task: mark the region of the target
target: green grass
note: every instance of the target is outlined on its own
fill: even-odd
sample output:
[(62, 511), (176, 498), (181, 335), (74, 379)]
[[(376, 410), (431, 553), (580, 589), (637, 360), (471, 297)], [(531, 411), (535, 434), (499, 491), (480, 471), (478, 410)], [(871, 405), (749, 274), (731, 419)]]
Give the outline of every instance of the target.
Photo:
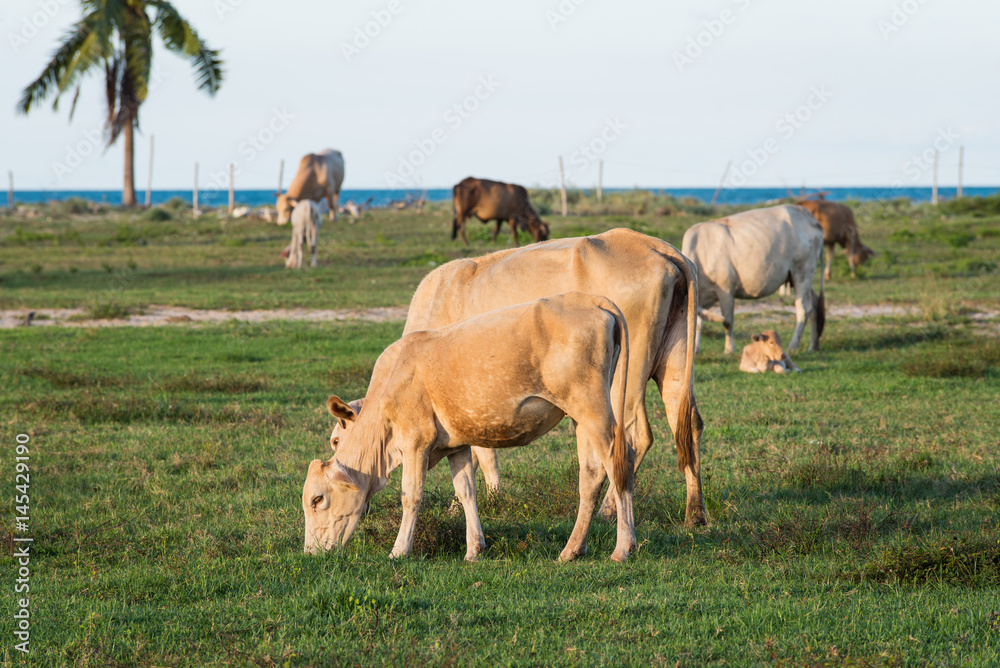
[[(398, 473), (377, 497), (348, 549), (318, 557), (303, 556), (301, 490), (308, 462), (329, 453), (328, 393), (351, 399), (364, 394), (375, 358), (401, 333), (402, 323), (241, 323), (143, 328), (21, 328), (0, 331), (0, 410), (11, 454), (16, 433), (31, 434), (32, 664), (73, 666), (580, 665), (986, 666), (1000, 664), (1000, 468), (997, 457), (1000, 375), (996, 322), (978, 322), (970, 311), (999, 307), (994, 274), (934, 273), (927, 267), (996, 262), (998, 220), (985, 204), (951, 215), (896, 204), (859, 209), (864, 239), (881, 254), (852, 282), (840, 257), (827, 296), (832, 303), (894, 302), (918, 306), (920, 315), (904, 318), (830, 319), (818, 353), (792, 355), (804, 373), (784, 376), (740, 374), (736, 357), (722, 355), (722, 328), (708, 322), (696, 368), (696, 392), (706, 425), (702, 452), (708, 528), (683, 527), (684, 490), (662, 404), (651, 385), (647, 400), (657, 443), (637, 477), (637, 552), (624, 566), (610, 563), (615, 529), (595, 520), (586, 557), (569, 565), (554, 563), (573, 526), (577, 501), (577, 469), (571, 425), (564, 423), (530, 447), (500, 454), (505, 496), (479, 499), (488, 546), (479, 564), (464, 564), (464, 519), (454, 503), (446, 465), (431, 471), (412, 559), (388, 560), (401, 515)], [(447, 240), (447, 213), (376, 212), (358, 223), (323, 224), (320, 269), (286, 273), (277, 257), (287, 230), (248, 221), (188, 220), (173, 206), (170, 220), (154, 223), (119, 213), (52, 210), (51, 221), (0, 219), (1, 305), (138, 308), (155, 302), (228, 308), (285, 306), (338, 307), (406, 304), (417, 281), (435, 264), (468, 252)], [(667, 215), (606, 210), (581, 200), (594, 215), (549, 218), (556, 234), (596, 232), (615, 225), (633, 226), (675, 241), (698, 216), (679, 205)], [(736, 318), (738, 340), (769, 327), (791, 333), (792, 315), (767, 313)], [(966, 246), (920, 235), (935, 225), (976, 236)], [(491, 228), (472, 224), (473, 254), (490, 250)], [(612, 206), (674, 207), (629, 196)], [(6, 496), (4, 534), (9, 548), (14, 501)], [(3, 666), (24, 663), (4, 640)], [(0, 638), (12, 638), (13, 619), (2, 616)], [(0, 568), (12, 574), (16, 564), (5, 548)]]
[[(106, 212), (73, 214), (64, 204), (41, 207), (36, 218), (0, 214), (0, 308), (67, 307), (112, 300), (126, 308), (160, 304), (207, 308), (242, 309), (290, 307), (344, 308), (406, 305), (421, 277), (442, 262), (507, 247), (511, 243), (507, 227), (495, 245), (490, 241), (493, 226), (470, 221), (467, 226), (472, 249), (450, 240), (451, 203), (434, 203), (418, 216), (411, 210), (379, 210), (365, 213), (360, 222), (341, 217), (336, 223), (325, 222), (320, 231), (319, 268), (287, 272), (279, 253), (289, 241), (290, 229), (258, 220), (240, 219), (225, 221), (211, 213), (193, 221), (182, 208), (174, 204), (140, 213)], [(857, 204), (856, 208), (862, 239), (879, 254), (859, 270), (859, 279), (851, 281), (845, 256), (836, 254), (833, 280), (826, 285), (829, 304), (895, 303), (917, 305), (922, 295), (943, 293), (972, 308), (994, 301), (1000, 249), (1000, 214), (988, 206), (972, 204), (939, 208), (898, 202)], [(684, 231), (694, 223), (735, 211), (734, 207), (711, 207), (638, 192), (610, 193), (602, 205), (578, 192), (569, 217), (546, 214), (554, 238), (597, 233), (615, 227), (629, 227), (664, 239), (679, 247)], [(536, 191), (533, 196), (544, 204), (543, 191)], [(531, 239), (522, 233), (522, 244)]]
[[(683, 526), (683, 485), (666, 440), (670, 432), (651, 386), (648, 402), (658, 443), (637, 479), (638, 553), (624, 567), (610, 563), (614, 528), (595, 521), (588, 557), (567, 566), (553, 563), (571, 530), (577, 501), (575, 450), (567, 423), (526, 449), (501, 455), (505, 497), (479, 500), (489, 547), (479, 564), (464, 564), (464, 525), (443, 466), (432, 472), (411, 560), (388, 561), (400, 516), (398, 474), (375, 500), (354, 541), (344, 552), (314, 558), (302, 555), (301, 486), (309, 459), (327, 456), (330, 419), (323, 408), (326, 394), (361, 395), (376, 355), (400, 334), (401, 324), (273, 324), (159, 328), (6, 330), (2, 335), (3, 415), (9, 431), (32, 435), (32, 651), (37, 665), (382, 665), (502, 663), (537, 665), (665, 664), (814, 665), (988, 665), (1000, 660), (997, 589), (1000, 585), (1000, 475), (995, 458), (1000, 375), (994, 350), (967, 327), (881, 319), (859, 327), (833, 322), (822, 352), (795, 358), (807, 372), (790, 377), (742, 375), (721, 351), (721, 334), (710, 332), (697, 368), (698, 400), (706, 421), (703, 472), (711, 525), (694, 531)], [(984, 360), (982, 373), (955, 377), (906, 371), (912, 359), (945, 358), (967, 349)], [(765, 320), (748, 316), (741, 328), (751, 332)], [(11, 619), (2, 618), (0, 633), (9, 638)]]

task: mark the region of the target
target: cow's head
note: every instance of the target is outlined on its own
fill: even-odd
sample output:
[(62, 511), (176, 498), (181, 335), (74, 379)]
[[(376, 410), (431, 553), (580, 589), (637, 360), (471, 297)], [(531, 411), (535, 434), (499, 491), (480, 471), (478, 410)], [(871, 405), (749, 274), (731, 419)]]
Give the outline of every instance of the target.
[(775, 362), (775, 371), (780, 365), (782, 373), (785, 369), (784, 361), (786, 354), (782, 347), (780, 336), (773, 330), (768, 330), (760, 334), (754, 334), (752, 337), (753, 341), (758, 343), (759, 349), (763, 351), (765, 357), (768, 362)]
[(305, 531), (304, 552), (314, 554), (319, 550), (328, 550), (345, 546), (354, 532), (367, 504), (367, 493), (363, 478), (369, 477), (350, 470), (334, 458), (328, 461), (314, 460), (310, 463), (303, 491), (302, 502), (305, 518)]
[[(359, 471), (337, 460), (337, 454), (328, 461), (314, 460), (310, 464), (303, 490), (302, 502), (305, 519), (305, 552), (312, 554), (320, 550), (329, 550), (345, 546), (355, 531), (361, 517), (366, 513), (371, 497), (386, 485), (390, 461), (384, 461), (385, 470)], [(334, 395), (327, 402), (328, 409), (339, 421), (331, 437), (331, 445), (337, 453), (346, 447), (383, 447), (377, 440), (384, 440), (385, 434), (376, 429), (363, 429), (361, 434), (355, 426), (363, 399), (348, 404)], [(362, 442), (357, 439), (367, 439), (372, 442)]]
[(852, 254), (852, 260), (855, 266), (859, 266), (865, 263), (870, 258), (876, 255), (875, 251), (868, 247), (862, 243), (858, 242)]
[(345, 404), (354, 414), (347, 414), (343, 417), (338, 417), (334, 410), (339, 408), (335, 405), (331, 406), (331, 402), (328, 400), (328, 410), (338, 419), (331, 434), (330, 443), (333, 452), (336, 453), (342, 439), (347, 439), (354, 423), (364, 404), (364, 397)]
[(277, 222), (280, 226), (289, 222), (291, 213), (293, 209), (298, 202), (298, 199), (290, 197), (284, 194), (278, 193), (276, 206), (277, 212)]
[(536, 211), (529, 205), (524, 213), (525, 226), (535, 242), (545, 241), (549, 238), (550, 230), (548, 224), (541, 220)]

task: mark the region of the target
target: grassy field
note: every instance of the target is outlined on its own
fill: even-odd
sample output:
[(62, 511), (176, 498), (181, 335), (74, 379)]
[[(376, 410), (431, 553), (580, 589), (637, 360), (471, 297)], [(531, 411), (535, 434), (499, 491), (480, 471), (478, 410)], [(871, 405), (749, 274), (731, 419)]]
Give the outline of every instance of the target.
[[(0, 416), (6, 425), (3, 461), (13, 487), (14, 434), (31, 434), (31, 664), (50, 666), (596, 665), (983, 666), (1000, 664), (1000, 350), (996, 320), (984, 324), (975, 313), (1000, 307), (996, 283), (1000, 214), (876, 203), (860, 207), (863, 239), (881, 254), (851, 282), (841, 257), (827, 293), (830, 303), (898, 303), (917, 307), (910, 318), (830, 319), (820, 352), (793, 357), (806, 373), (785, 377), (740, 374), (736, 358), (723, 356), (721, 327), (709, 323), (696, 368), (696, 391), (705, 422), (703, 472), (710, 525), (696, 530), (682, 526), (684, 491), (662, 405), (648, 395), (656, 443), (637, 479), (637, 552), (624, 566), (611, 563), (614, 527), (595, 521), (587, 557), (566, 566), (553, 563), (571, 532), (577, 500), (575, 446), (567, 423), (527, 448), (500, 455), (506, 495), (479, 501), (488, 547), (479, 564), (464, 564), (464, 519), (454, 504), (446, 465), (431, 471), (413, 559), (388, 560), (401, 514), (398, 474), (378, 497), (347, 550), (318, 557), (302, 555), (301, 487), (309, 460), (328, 454), (326, 395), (361, 396), (376, 356), (401, 333), (402, 323), (273, 323), (149, 328), (22, 328), (0, 331)], [(255, 221), (149, 220), (150, 214), (71, 214), (48, 210), (38, 219), (0, 218), (0, 308), (113, 304), (124, 309), (163, 304), (223, 308), (402, 306), (431, 263), (490, 250), (486, 228), (476, 223), (470, 252), (448, 241), (448, 214), (440, 207), (427, 213), (375, 211), (359, 222), (323, 225), (320, 269), (286, 273), (278, 256), (287, 231)], [(685, 227), (712, 215), (634, 197), (569, 218), (547, 217), (559, 237), (629, 225), (678, 243)], [(738, 338), (769, 326), (790, 334), (793, 319), (780, 313), (737, 317)], [(4, 498), (3, 572), (13, 574), (13, 498)], [(3, 666), (26, 663), (13, 648), (10, 613), (0, 617)]]

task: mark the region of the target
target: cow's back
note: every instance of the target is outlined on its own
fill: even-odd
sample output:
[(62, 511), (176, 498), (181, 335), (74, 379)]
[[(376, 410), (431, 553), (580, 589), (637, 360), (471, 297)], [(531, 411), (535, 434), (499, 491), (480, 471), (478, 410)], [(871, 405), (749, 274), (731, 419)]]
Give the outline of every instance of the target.
[(824, 235), (824, 243), (829, 244), (840, 243), (845, 246), (850, 237), (856, 233), (857, 228), (852, 209), (844, 204), (822, 200), (808, 200), (800, 203), (821, 225)]
[(318, 201), (324, 198), (330, 192), (339, 193), (344, 176), (344, 160), (340, 151), (328, 148), (317, 152), (305, 155), (300, 161), (298, 170), (286, 193), (287, 196), (296, 199), (308, 199)]
[(673, 291), (677, 283), (687, 286), (675, 261), (684, 261), (669, 244), (630, 230), (617, 229), (591, 237), (552, 240), (523, 248), (503, 250), (477, 258), (449, 262), (428, 274), (417, 289), (411, 302), (404, 333), (424, 329), (435, 329), (496, 309), (566, 292), (579, 292), (604, 296), (616, 303), (628, 322), (633, 356), (648, 354), (650, 365), (665, 333)]

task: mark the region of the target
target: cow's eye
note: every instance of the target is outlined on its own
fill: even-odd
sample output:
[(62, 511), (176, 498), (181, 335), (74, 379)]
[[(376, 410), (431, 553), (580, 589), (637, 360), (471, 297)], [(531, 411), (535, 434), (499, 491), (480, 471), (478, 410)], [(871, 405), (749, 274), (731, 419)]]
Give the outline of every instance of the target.
[(314, 496), (311, 502), (312, 507), (315, 508), (321, 503), (323, 499), (323, 495)]
[(339, 437), (331, 439), (331, 444), (333, 448), (337, 448), (339, 445)]

